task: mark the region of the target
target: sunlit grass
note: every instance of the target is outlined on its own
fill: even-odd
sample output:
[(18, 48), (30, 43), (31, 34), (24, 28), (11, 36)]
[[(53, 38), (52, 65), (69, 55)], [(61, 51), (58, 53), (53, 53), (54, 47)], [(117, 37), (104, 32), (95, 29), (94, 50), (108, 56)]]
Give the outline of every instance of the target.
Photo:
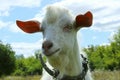
[(101, 70), (93, 72), (93, 76), (94, 80), (120, 80), (120, 71), (99, 71)]
[[(98, 71), (99, 70), (92, 72), (94, 80), (120, 80), (120, 71), (102, 71), (100, 70)], [(13, 76), (1, 77), (0, 80), (40, 80), (41, 76), (40, 75), (36, 75), (34, 76)]]
[(9, 76), (0, 78), (0, 80), (40, 80), (40, 75), (37, 75), (33, 76)]

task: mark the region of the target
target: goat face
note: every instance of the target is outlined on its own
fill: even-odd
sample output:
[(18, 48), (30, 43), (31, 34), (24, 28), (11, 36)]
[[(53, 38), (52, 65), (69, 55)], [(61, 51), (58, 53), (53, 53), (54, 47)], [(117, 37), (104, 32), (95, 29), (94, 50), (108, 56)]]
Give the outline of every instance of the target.
[[(50, 9), (50, 7), (47, 11), (46, 15), (41, 25), (41, 27), (43, 31), (43, 36), (44, 40), (42, 46), (43, 53), (47, 56), (53, 55), (53, 54), (58, 56), (58, 54), (61, 55), (63, 54), (61, 53), (67, 53), (65, 52), (64, 51), (73, 49), (74, 42), (75, 40), (74, 41), (74, 36), (75, 32), (73, 28), (73, 22), (74, 22), (72, 17), (71, 14), (65, 10), (57, 9)], [(64, 12), (66, 11), (66, 13)], [(59, 54), (60, 52), (61, 54)]]
[(22, 22), (24, 21), (18, 21), (17, 19), (17, 25), (24, 31), (28, 33), (30, 33), (39, 32), (39, 31), (43, 33), (43, 39), (44, 37), (43, 41), (44, 40), (42, 44), (42, 50), (45, 55), (49, 57), (52, 56), (58, 56), (66, 54), (72, 51), (73, 51), (75, 42), (76, 42), (76, 34), (78, 29), (82, 27), (87, 27), (91, 26), (92, 22), (92, 16), (91, 12), (87, 12), (86, 14), (82, 15), (80, 15), (76, 16), (75, 21), (69, 11), (67, 9), (55, 7), (50, 6), (50, 7), (47, 8), (47, 11), (45, 16), (42, 22), (43, 23), (41, 23), (37, 21), (28, 21)]

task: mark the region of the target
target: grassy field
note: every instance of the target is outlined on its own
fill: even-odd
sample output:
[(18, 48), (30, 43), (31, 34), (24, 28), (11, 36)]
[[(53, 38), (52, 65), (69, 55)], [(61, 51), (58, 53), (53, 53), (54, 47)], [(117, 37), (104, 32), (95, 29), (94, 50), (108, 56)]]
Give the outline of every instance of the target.
[[(94, 71), (96, 72), (92, 72), (94, 80), (120, 80), (120, 71)], [(40, 76), (38, 75), (34, 76), (27, 76), (23, 77), (17, 76), (9, 76), (0, 78), (0, 80), (40, 80)]]
[(120, 80), (120, 71), (96, 71), (92, 73), (93, 75), (94, 80)]
[(21, 76), (23, 77), (19, 76), (9, 76), (0, 78), (0, 80), (40, 80), (40, 75), (36, 75), (34, 76), (23, 76), (25, 77)]

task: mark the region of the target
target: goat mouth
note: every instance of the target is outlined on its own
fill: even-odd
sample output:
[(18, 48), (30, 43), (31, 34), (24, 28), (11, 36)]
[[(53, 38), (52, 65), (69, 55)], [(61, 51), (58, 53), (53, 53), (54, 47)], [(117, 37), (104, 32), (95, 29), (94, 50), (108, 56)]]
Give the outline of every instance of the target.
[(43, 52), (46, 56), (50, 56), (58, 52), (59, 50), (60, 52), (60, 48), (56, 49), (56, 50), (52, 52), (48, 51), (43, 51)]

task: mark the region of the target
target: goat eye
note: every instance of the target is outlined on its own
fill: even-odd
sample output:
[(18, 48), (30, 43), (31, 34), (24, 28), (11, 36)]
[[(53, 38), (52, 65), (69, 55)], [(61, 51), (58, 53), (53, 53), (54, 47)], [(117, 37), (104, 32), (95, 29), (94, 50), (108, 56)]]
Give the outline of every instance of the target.
[(65, 26), (63, 29), (63, 31), (68, 32), (69, 32), (73, 29), (72, 28), (71, 26)]

